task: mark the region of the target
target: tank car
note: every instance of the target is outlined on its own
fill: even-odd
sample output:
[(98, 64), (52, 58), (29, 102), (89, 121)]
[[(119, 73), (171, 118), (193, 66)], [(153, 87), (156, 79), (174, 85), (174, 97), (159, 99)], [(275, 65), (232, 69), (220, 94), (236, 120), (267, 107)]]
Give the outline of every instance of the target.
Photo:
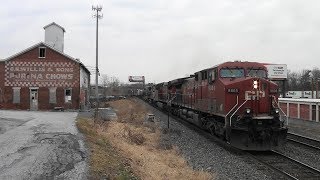
[(287, 128), (283, 117), (284, 113), (278, 105), (278, 85), (267, 79), (267, 69), (263, 64), (255, 62), (244, 62), (237, 61), (233, 62), (226, 62), (213, 67), (199, 71), (188, 77), (176, 79), (168, 82), (155, 85), (149, 99), (162, 108), (169, 108), (172, 113), (202, 128), (209, 130), (211, 133), (224, 139), (233, 146), (245, 150), (256, 150), (260, 151), (269, 150), (273, 148), (284, 144), (286, 140)]

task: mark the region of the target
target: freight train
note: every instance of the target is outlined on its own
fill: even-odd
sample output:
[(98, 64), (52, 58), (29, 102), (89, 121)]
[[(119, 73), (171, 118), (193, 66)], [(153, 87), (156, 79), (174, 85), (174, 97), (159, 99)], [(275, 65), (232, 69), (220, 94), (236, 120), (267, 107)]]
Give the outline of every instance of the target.
[(196, 72), (188, 77), (180, 78), (167, 82), (156, 84), (148, 88), (146, 94), (148, 101), (156, 105), (169, 111), (173, 114), (200, 127), (209, 131), (214, 135), (222, 138), (233, 146), (243, 150), (250, 150), (265, 151), (282, 145), (286, 142), (287, 130), (283, 116), (284, 113), (278, 105), (278, 98), (279, 96), (277, 84), (267, 79), (267, 69), (263, 64), (255, 62), (245, 62), (236, 61), (232, 62), (226, 62), (207, 69)]

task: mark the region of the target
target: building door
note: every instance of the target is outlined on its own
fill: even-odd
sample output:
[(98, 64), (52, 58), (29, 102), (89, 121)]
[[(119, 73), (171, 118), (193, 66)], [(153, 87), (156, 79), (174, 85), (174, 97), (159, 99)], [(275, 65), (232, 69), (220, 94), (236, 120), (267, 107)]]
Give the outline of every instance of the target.
[(36, 111), (37, 109), (38, 111), (38, 89), (30, 89), (30, 110)]

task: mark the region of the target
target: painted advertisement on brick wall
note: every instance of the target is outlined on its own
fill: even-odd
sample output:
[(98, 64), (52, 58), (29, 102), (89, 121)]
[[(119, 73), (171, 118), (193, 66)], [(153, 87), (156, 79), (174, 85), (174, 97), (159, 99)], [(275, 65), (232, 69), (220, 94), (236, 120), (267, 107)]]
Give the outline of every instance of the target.
[(5, 63), (5, 86), (28, 87), (34, 86), (37, 87), (75, 87), (78, 83), (77, 70), (74, 68), (76, 67), (74, 62), (26, 62), (10, 61)]

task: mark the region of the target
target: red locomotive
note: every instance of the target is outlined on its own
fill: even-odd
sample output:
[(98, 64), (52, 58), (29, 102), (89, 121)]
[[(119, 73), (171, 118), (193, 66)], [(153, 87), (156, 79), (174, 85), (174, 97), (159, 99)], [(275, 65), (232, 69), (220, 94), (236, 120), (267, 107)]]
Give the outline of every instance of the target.
[(282, 144), (286, 141), (287, 130), (281, 117), (282, 111), (278, 105), (278, 85), (267, 79), (267, 69), (263, 64), (254, 62), (242, 62), (236, 61), (234, 62), (227, 62), (195, 73), (189, 77), (177, 79), (164, 83), (158, 84), (152, 87), (149, 100), (155, 103), (160, 107), (169, 109), (174, 114), (196, 125), (209, 130), (213, 134), (223, 138), (235, 147), (245, 150), (269, 150)]

